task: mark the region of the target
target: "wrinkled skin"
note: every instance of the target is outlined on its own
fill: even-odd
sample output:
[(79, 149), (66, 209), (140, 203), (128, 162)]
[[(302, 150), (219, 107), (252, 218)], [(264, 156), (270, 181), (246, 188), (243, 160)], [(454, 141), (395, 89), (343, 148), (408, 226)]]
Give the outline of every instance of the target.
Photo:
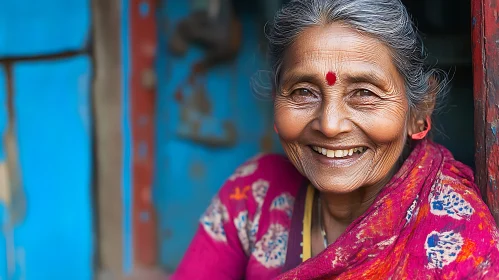
[[(336, 199), (337, 213), (329, 206), (329, 216), (337, 216), (337, 220), (344, 220), (345, 226), (362, 213), (371, 203), (396, 170), (408, 136), (419, 131), (420, 126), (411, 115), (405, 92), (404, 81), (393, 62), (390, 49), (378, 40), (360, 33), (339, 23), (307, 28), (286, 51), (284, 57), (274, 101), (275, 123), (281, 142), (288, 157), (300, 172), (307, 177), (327, 202), (331, 206)], [(356, 147), (366, 147), (366, 151), (352, 160), (330, 159), (314, 151), (310, 146), (317, 146), (333, 150)], [(329, 71), (334, 73), (337, 79), (333, 85), (329, 85), (326, 76)]]

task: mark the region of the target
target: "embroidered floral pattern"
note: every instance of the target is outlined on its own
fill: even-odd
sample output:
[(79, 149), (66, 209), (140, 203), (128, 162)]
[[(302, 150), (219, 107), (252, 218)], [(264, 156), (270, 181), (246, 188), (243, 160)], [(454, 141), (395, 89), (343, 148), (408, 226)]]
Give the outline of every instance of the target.
[(386, 240), (380, 242), (376, 244), (380, 250), (383, 250), (394, 243), (398, 236), (394, 236)]
[(243, 248), (243, 249), (247, 255), (249, 255), (250, 249), (250, 244), (248, 236), (247, 228), (248, 224), (248, 212), (249, 211), (245, 210), (239, 213), (235, 219), (234, 217), (234, 224), (238, 234), (239, 239)]
[(247, 163), (238, 168), (229, 178), (228, 180), (233, 181), (238, 178), (243, 177), (245, 177), (251, 175), (256, 171), (258, 167), (258, 164), (259, 163), (250, 161), (250, 162)]
[(449, 264), (453, 262), (457, 257), (462, 248), (464, 242), (462, 237), (460, 234), (453, 231), (444, 232), (440, 233), (436, 231), (432, 231), (427, 237), (425, 244), (426, 253), (429, 263), (429, 268), (438, 268), (440, 269)]
[(258, 230), (260, 217), (261, 215), (261, 209), (258, 209), (255, 214), (252, 221), (250, 219), (248, 222), (247, 227), (250, 245), (250, 250), (251, 252), (254, 248), (254, 245), (256, 241), (256, 237)]
[(256, 237), (258, 230), (260, 217), (262, 212), (262, 207), (267, 191), (269, 187), (269, 182), (261, 179), (259, 179), (252, 184), (251, 187), (246, 187), (238, 191), (237, 188), (230, 198), (235, 199), (236, 194), (239, 199), (243, 194), (246, 195), (247, 191), (252, 190), (252, 193), (257, 205), (254, 215), (252, 218), (249, 216), (248, 211), (244, 211), (240, 212), (234, 220), (234, 224), (237, 230), (239, 238), (244, 250), (247, 255), (254, 251), (255, 247)]
[(344, 251), (346, 251), (344, 248), (340, 247), (335, 251), (334, 258), (332, 261), (332, 267), (335, 267), (336, 265), (340, 265), (346, 261), (346, 257), (344, 256), (349, 255)]
[(261, 179), (259, 179), (252, 184), (252, 189), (254, 198), (257, 203), (259, 208), (263, 205), (263, 202), (269, 187), (269, 182), (265, 180)]
[(495, 246), (495, 247), (499, 252), (499, 232), (497, 231), (493, 231), (492, 234), (492, 238), (494, 242)]
[(287, 247), (288, 235), (288, 231), (282, 225), (278, 224), (271, 224), (268, 230), (256, 244), (255, 249), (252, 254), (261, 264), (267, 268), (275, 268), (284, 265)]
[(250, 250), (253, 250), (259, 225), (260, 215), (261, 217), (263, 203), (269, 187), (269, 182), (263, 179), (259, 179), (252, 184), (252, 190), (254, 199), (257, 203), (257, 207), (252, 221), (249, 221), (248, 226), (248, 230), (250, 245)]
[(253, 252), (255, 247), (256, 237), (258, 230), (261, 213), (259, 209), (255, 214), (252, 221), (250, 218), (247, 210), (245, 210), (240, 212), (234, 220), (234, 224), (236, 228), (238, 235), (239, 239), (241, 243), (245, 253), (249, 256), (251, 252)]
[(246, 186), (242, 188), (238, 187), (236, 187), (234, 188), (234, 192), (230, 194), (229, 198), (232, 200), (243, 200), (248, 198), (247, 195), (251, 188), (250, 186)]
[(276, 210), (285, 212), (290, 219), (293, 211), (294, 199), (289, 193), (283, 193), (275, 198), (272, 202), (271, 205), (270, 210)]
[(419, 197), (419, 194), (412, 203), (408, 210), (407, 209), (406, 220), (406, 225), (408, 224), (413, 216), (417, 215), (417, 210), (414, 214)]
[(217, 195), (212, 201), (210, 205), (202, 217), (201, 216), (200, 222), (205, 230), (214, 240), (219, 241), (226, 242), (227, 240), (225, 231), (223, 225), (225, 223), (228, 221), (228, 213), (226, 208), (224, 204), (220, 200)]
[(474, 210), (470, 204), (458, 193), (453, 190), (450, 186), (446, 185), (437, 184), (436, 188), (430, 196), (430, 210), (432, 214), (439, 216), (443, 216), (447, 215), (457, 220), (461, 220), (463, 218), (469, 218), (473, 214)]

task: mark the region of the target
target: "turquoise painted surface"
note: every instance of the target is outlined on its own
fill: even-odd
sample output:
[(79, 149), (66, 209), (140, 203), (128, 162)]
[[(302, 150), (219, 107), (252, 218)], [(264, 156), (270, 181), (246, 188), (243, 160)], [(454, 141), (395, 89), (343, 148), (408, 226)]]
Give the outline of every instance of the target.
[(0, 2), (0, 56), (27, 55), (38, 55), (46, 53), (52, 53), (67, 50), (77, 50), (82, 48), (87, 40), (90, 28), (90, 0), (45, 0), (41, 1), (33, 0), (17, 0), (13, 1), (5, 0)]
[(202, 118), (201, 133), (222, 136), (222, 122), (227, 121), (233, 122), (236, 128), (238, 137), (235, 145), (215, 148), (181, 137), (181, 133), (186, 131), (185, 119), (181, 117), (182, 105), (174, 98), (178, 89), (182, 90), (184, 99), (188, 99), (194, 88), (185, 84), (192, 66), (203, 54), (202, 50), (192, 47), (184, 57), (173, 57), (167, 50), (168, 37), (177, 21), (188, 14), (188, 1), (169, 1), (158, 14), (159, 27), (170, 26), (169, 31), (160, 31), (157, 62), (158, 88), (156, 127), (156, 172), (154, 190), (155, 201), (159, 216), (160, 262), (167, 270), (174, 270), (185, 251), (198, 225), (198, 219), (222, 184), (238, 165), (261, 151), (262, 138), (271, 135), (274, 149), (278, 147), (273, 131), (272, 103), (268, 101), (259, 101), (251, 90), (250, 77), (263, 67), (263, 56), (259, 51), (260, 47), (261, 29), (254, 24), (254, 19), (250, 16), (243, 17), (243, 40), (239, 56), (231, 63), (218, 66), (210, 70), (204, 81), (208, 103), (212, 112), (204, 115), (191, 109), (187, 110), (193, 115)]
[(122, 107), (123, 121), (122, 125), (123, 137), (123, 156), (122, 191), (123, 233), (123, 269), (125, 274), (128, 275), (133, 271), (133, 244), (132, 211), (133, 197), (132, 184), (133, 180), (132, 163), (133, 156), (132, 149), (133, 142), (132, 141), (130, 102), (130, 86), (131, 64), (130, 50), (131, 46), (130, 37), (130, 0), (122, 0), (121, 3), (121, 41), (122, 50), (121, 54), (122, 64), (122, 86), (123, 92)]
[[(53, 280), (65, 279), (86, 280), (93, 279), (93, 258), (94, 252), (91, 186), (92, 171), (90, 90), (92, 70), (91, 59), (85, 55), (68, 59), (19, 62), (13, 63), (14, 109), (16, 118), (15, 131), (19, 152), (23, 191), (26, 202), (25, 214), (19, 222), (9, 227), (10, 210), (0, 205), (0, 215), (3, 227), (0, 237), (0, 279)], [(0, 57), (29, 56), (40, 56), (70, 50), (81, 50), (86, 44), (90, 29), (90, 0), (48, 0), (44, 1), (28, 0), (4, 1), (0, 4)], [(5, 134), (7, 118), (5, 103), (5, 74), (2, 68), (0, 75), (0, 134)], [(4, 141), (0, 145), (0, 161), (5, 159)], [(13, 264), (7, 272), (7, 259)]]
[(14, 69), (15, 99), (15, 108), (17, 120), (17, 129), (23, 185), (26, 195), (27, 213), (24, 220), (14, 230), (17, 269), (15, 279), (51, 280), (60, 279), (89, 280), (93, 275), (93, 256), (91, 188), (91, 144), (90, 91), (91, 65), (89, 57), (83, 56), (71, 59), (17, 64)]

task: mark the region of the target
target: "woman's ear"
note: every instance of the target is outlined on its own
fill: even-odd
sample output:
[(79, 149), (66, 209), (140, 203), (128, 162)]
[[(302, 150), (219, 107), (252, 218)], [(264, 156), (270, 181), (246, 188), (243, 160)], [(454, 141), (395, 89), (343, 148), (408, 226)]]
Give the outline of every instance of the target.
[(410, 111), (409, 116), (407, 128), (407, 133), (410, 138), (413, 134), (414, 134), (418, 133), (423, 130), (424, 130), (424, 119), (420, 117), (418, 117), (418, 114), (414, 113), (412, 109), (411, 112)]
[(407, 131), (408, 135), (411, 136), (422, 131), (426, 129), (426, 119), (431, 116), (435, 108), (436, 102), (436, 98), (439, 91), (439, 85), (437, 79), (432, 75), (429, 80), (429, 90), (426, 96), (422, 102), (418, 104), (417, 109), (411, 109), (408, 122)]

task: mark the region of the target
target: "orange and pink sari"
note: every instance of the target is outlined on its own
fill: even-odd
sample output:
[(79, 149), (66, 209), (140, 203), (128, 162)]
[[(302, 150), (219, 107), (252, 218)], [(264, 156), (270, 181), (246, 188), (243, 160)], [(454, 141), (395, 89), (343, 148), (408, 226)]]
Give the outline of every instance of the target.
[(364, 214), (353, 222), (338, 239), (320, 254), (302, 263), (300, 256), (303, 230), (304, 192), (307, 182), (284, 157), (273, 155), (264, 156), (251, 160), (237, 170), (225, 184), (201, 219), (199, 229), (184, 258), (172, 279), (380, 279), (499, 279), (499, 233), (490, 212), (481, 199), (470, 169), (454, 159), (448, 150), (427, 140), (419, 141), (401, 168), (378, 196), (376, 200)]

